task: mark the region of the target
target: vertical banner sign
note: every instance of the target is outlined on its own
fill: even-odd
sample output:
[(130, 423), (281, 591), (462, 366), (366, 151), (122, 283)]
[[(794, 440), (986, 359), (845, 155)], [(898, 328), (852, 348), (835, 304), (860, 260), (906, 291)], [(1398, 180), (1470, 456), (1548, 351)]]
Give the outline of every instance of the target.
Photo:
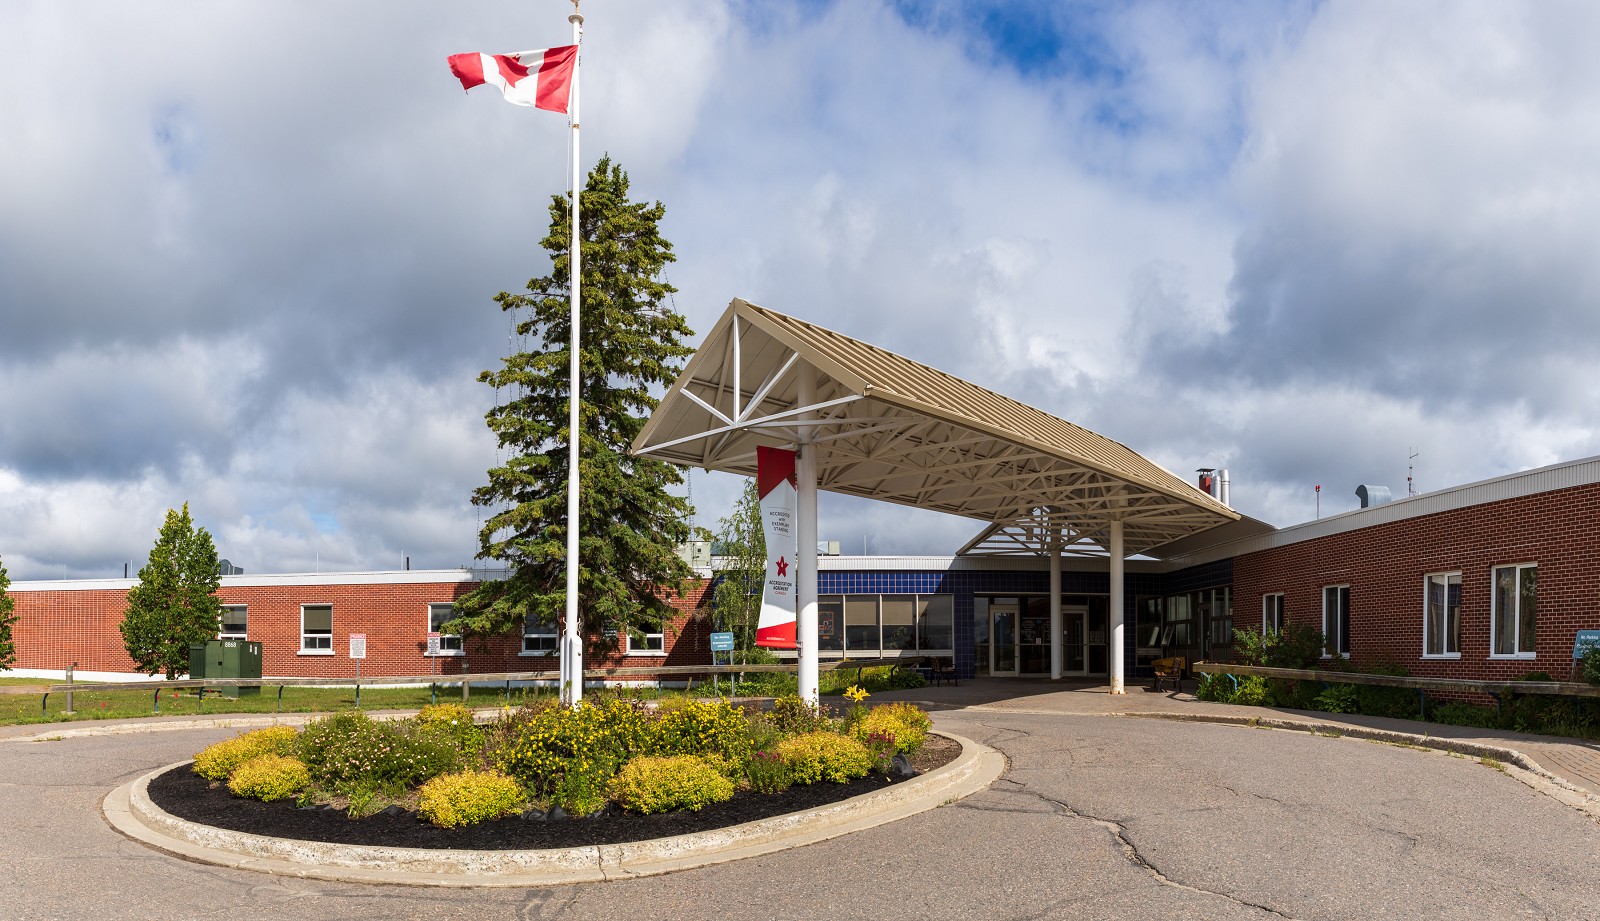
[(795, 451), (757, 446), (757, 484), (767, 559), (762, 601), (756, 635), (756, 646), (774, 649), (796, 649), (796, 584), (795, 562), (796, 456)]

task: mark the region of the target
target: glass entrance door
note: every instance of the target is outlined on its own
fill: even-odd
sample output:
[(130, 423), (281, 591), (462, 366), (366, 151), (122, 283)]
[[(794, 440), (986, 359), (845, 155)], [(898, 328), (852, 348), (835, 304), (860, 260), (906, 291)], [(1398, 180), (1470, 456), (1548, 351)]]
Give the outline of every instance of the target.
[(1014, 676), (1018, 675), (1017, 630), (1020, 607), (1014, 600), (1008, 599), (1003, 602), (998, 600), (990, 603), (990, 651), (989, 672), (991, 676)]
[(1088, 614), (1087, 606), (1063, 606), (1063, 633), (1062, 666), (1064, 675), (1084, 676), (1088, 674), (1088, 639), (1086, 625)]

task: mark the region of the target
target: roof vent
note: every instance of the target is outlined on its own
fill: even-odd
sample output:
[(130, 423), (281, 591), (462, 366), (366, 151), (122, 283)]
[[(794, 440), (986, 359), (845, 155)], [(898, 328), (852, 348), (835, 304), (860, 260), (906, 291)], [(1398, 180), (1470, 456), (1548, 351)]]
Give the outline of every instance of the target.
[(1360, 500), (1360, 508), (1367, 508), (1389, 503), (1391, 499), (1391, 494), (1388, 487), (1367, 485), (1363, 484), (1356, 488), (1355, 493)]

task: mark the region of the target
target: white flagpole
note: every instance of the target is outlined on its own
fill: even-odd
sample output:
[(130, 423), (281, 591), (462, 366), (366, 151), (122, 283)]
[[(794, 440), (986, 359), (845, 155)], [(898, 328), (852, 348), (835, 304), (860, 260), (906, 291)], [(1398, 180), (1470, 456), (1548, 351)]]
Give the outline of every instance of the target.
[(572, 27), (572, 44), (579, 47), (578, 59), (574, 64), (570, 97), (571, 145), (571, 227), (569, 292), (571, 307), (569, 347), (569, 476), (567, 502), (566, 626), (561, 662), (563, 704), (574, 707), (581, 703), (583, 691), (583, 642), (578, 602), (579, 546), (579, 479), (580, 405), (579, 370), (581, 279), (581, 248), (580, 203), (582, 184), (579, 154), (579, 75), (581, 68), (581, 42), (583, 19), (574, 0), (574, 12), (568, 17)]

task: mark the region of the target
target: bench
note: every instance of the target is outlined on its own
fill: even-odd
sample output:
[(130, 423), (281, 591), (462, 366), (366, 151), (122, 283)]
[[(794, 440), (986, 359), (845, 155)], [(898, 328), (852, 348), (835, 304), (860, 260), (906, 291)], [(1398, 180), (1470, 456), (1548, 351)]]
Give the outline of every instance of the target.
[(918, 672), (924, 672), (930, 684), (938, 684), (944, 681), (959, 684), (953, 658), (948, 656), (930, 656), (922, 658), (922, 665), (918, 668)]
[(1151, 664), (1155, 676), (1150, 690), (1159, 691), (1164, 681), (1171, 681), (1173, 691), (1181, 689), (1180, 684), (1187, 663), (1185, 657), (1170, 657), (1153, 660)]

